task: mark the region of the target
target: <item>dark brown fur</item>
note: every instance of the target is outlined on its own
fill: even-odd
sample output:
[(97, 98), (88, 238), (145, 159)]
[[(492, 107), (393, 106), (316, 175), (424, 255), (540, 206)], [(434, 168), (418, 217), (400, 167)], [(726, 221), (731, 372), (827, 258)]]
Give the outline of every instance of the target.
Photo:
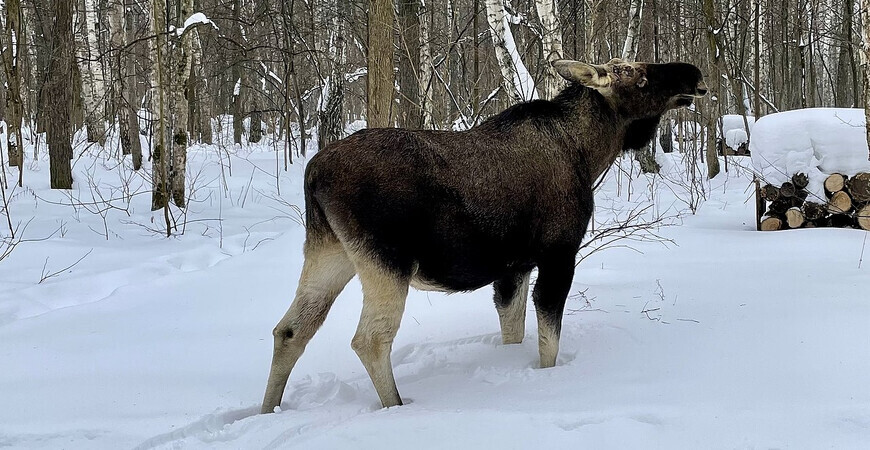
[[(574, 82), (552, 101), (538, 100), (514, 106), (465, 132), (367, 129), (335, 143), (313, 157), (307, 168), (305, 183), (310, 237), (336, 232), (344, 244), (355, 246), (401, 276), (416, 276), (452, 291), (473, 290), (520, 271), (528, 271), (551, 253), (575, 255), (593, 210), (592, 184), (625, 148), (640, 148), (652, 139), (661, 114), (668, 109), (691, 102), (702, 76), (695, 66), (679, 64), (615, 64), (613, 92), (603, 93)], [(646, 79), (644, 88), (636, 87), (641, 76)]]
[(532, 295), (538, 316), (541, 367), (555, 365), (563, 310), (574, 273), (575, 257), (593, 211), (593, 184), (624, 149), (641, 147), (652, 139), (660, 117), (666, 110), (690, 104), (693, 98), (705, 92), (700, 71), (690, 64), (646, 64), (615, 61), (599, 66), (558, 60), (553, 67), (572, 83), (552, 101), (538, 100), (513, 106), (466, 132), (367, 129), (332, 144), (311, 158), (305, 173), (306, 229), (305, 263), (294, 303), (274, 331), (275, 353), (262, 411), (269, 412), (278, 405), (292, 367), (354, 271), (359, 275), (364, 294), (362, 318), (352, 344), (370, 375), (384, 406), (401, 405), (388, 355), (400, 321), (409, 284), (452, 292), (474, 290), (494, 282), (495, 299), (505, 344), (520, 342), (524, 335), (525, 301), (529, 271), (538, 267), (538, 277)]

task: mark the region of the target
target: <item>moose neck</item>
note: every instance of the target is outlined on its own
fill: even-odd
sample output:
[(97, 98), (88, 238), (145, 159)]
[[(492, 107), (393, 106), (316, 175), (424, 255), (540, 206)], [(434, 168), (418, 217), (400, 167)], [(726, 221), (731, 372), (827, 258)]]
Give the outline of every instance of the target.
[(604, 96), (593, 89), (575, 83), (567, 87), (553, 100), (563, 111), (564, 128), (569, 135), (570, 148), (582, 156), (582, 162), (588, 169), (591, 180), (600, 177), (627, 148), (642, 148), (653, 138), (661, 115), (654, 115), (642, 118), (630, 117), (619, 111)]

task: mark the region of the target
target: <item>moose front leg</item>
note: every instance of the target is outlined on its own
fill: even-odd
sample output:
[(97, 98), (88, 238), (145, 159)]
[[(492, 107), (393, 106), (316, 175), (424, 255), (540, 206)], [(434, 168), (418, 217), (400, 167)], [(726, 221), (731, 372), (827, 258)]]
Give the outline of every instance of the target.
[(562, 318), (567, 297), (574, 276), (574, 254), (549, 259), (539, 265), (538, 275), (533, 293), (533, 299), (536, 309), (538, 325), (540, 362), (542, 368), (554, 367), (559, 348)]
[(501, 331), (504, 344), (517, 344), (522, 342), (525, 332), (526, 303), (527, 302), (530, 272), (514, 274), (498, 281), (493, 284), (494, 294), (494, 301), (498, 313)]

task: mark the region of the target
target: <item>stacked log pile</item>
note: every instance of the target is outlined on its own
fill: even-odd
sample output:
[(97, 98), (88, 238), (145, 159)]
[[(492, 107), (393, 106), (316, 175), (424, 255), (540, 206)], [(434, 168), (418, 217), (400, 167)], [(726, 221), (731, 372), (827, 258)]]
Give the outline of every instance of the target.
[(785, 182), (779, 187), (768, 184), (762, 187), (759, 182), (756, 193), (759, 217), (759, 230), (766, 231), (801, 228), (829, 227), (870, 229), (870, 173), (859, 173), (851, 178), (837, 173), (828, 176), (824, 183), (825, 198), (816, 198), (807, 193), (808, 177), (800, 173), (794, 175), (790, 182)]

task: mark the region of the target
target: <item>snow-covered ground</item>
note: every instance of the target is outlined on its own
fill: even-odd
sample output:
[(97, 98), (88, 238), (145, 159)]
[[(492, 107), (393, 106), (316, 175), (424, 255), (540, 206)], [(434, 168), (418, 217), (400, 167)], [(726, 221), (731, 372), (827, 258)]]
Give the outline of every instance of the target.
[[(256, 148), (196, 147), (190, 152), (191, 200), (183, 236), (160, 237), (162, 214), (151, 214), (147, 181), (104, 156), (84, 156), (76, 162), (77, 188), (71, 197), (48, 189), (48, 161), (28, 162), (25, 189), (12, 192), (11, 220), (26, 225), (22, 242), (0, 266), (0, 447), (116, 449), (121, 448), (547, 448), (812, 448), (865, 448), (870, 438), (870, 248), (865, 248), (868, 232), (838, 229), (816, 229), (770, 233), (755, 232), (749, 173), (730, 160), (730, 170), (704, 186), (707, 198), (694, 216), (688, 213), (684, 163), (675, 152), (660, 161), (668, 175), (665, 180), (613, 171), (597, 195), (599, 220), (625, 215), (638, 205), (655, 204), (644, 214), (668, 217), (673, 225), (652, 230), (663, 239), (619, 241), (612, 248), (587, 255), (578, 267), (564, 322), (561, 353), (556, 368), (538, 370), (536, 327), (530, 304), (525, 343), (502, 346), (489, 287), (470, 294), (445, 295), (411, 291), (392, 357), (404, 406), (382, 411), (367, 375), (349, 345), (362, 306), (359, 284), (352, 280), (296, 367), (279, 414), (257, 415), (271, 358), (271, 329), (290, 304), (301, 265), (302, 226), (298, 224), (303, 160), (276, 174), (276, 159), (268, 143)], [(106, 204), (91, 198), (118, 198), (104, 217), (87, 211)], [(121, 184), (143, 193), (124, 199)]]

